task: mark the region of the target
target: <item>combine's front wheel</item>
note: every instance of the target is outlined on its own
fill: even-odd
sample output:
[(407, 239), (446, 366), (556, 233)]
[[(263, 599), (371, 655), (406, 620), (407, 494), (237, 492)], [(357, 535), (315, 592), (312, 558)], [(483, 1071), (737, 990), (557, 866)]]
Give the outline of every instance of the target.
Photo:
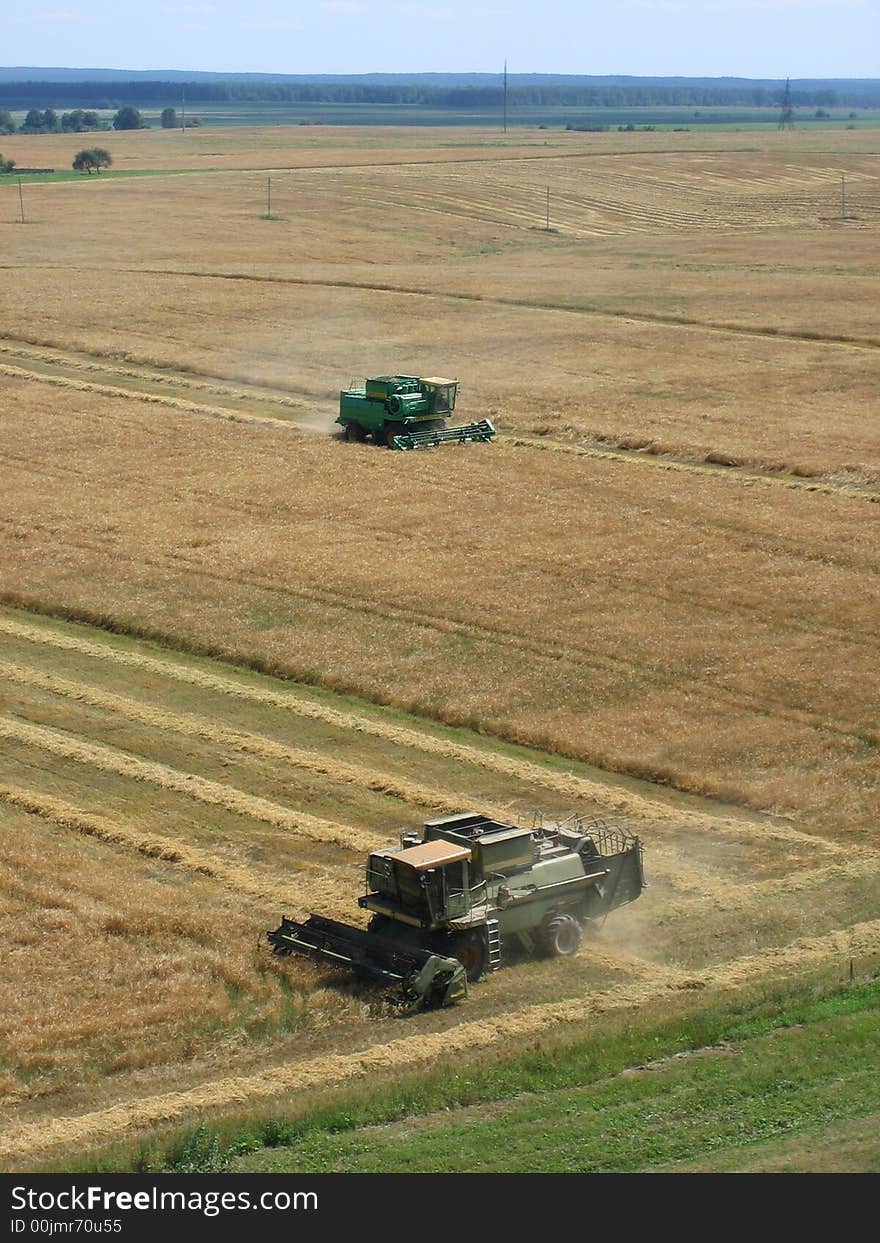
[(483, 977), (489, 964), (485, 937), (475, 930), (451, 936), (442, 951), (446, 956), (457, 958), (465, 969), (468, 983), (474, 983)]
[(344, 435), (347, 442), (363, 442), (366, 438), (366, 433), (363, 427), (359, 423), (353, 422), (346, 423)]
[(403, 433), (404, 427), (402, 423), (391, 422), (387, 422), (384, 427), (382, 443), (389, 448), (394, 448), (393, 442), (395, 437)]

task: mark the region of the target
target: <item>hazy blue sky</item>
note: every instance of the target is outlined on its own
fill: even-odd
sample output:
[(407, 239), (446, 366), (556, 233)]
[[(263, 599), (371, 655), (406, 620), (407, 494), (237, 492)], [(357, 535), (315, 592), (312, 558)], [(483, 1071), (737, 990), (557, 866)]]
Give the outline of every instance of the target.
[(126, 0), (5, 0), (0, 18), (0, 60), (4, 65), (188, 69), (290, 73), (334, 73), (498, 70), (506, 57), (511, 72), (762, 77), (880, 77), (880, 0), (472, 0)]

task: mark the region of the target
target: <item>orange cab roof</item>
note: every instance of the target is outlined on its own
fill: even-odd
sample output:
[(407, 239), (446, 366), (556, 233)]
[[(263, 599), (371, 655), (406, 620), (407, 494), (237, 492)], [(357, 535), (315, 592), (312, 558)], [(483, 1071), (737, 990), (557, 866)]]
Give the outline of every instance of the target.
[(421, 871), (458, 861), (470, 859), (471, 855), (470, 849), (444, 840), (432, 840), (405, 849), (394, 857), (417, 871)]

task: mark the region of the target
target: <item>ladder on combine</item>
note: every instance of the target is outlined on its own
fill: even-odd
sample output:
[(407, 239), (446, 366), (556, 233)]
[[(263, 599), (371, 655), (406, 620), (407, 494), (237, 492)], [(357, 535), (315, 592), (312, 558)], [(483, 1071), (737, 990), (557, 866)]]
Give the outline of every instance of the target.
[(486, 419), (476, 423), (427, 431), (402, 433), (394, 437), (392, 443), (394, 448), (400, 450), (409, 450), (433, 447), (447, 443), (489, 442), (496, 432), (491, 420)]
[(490, 971), (496, 971), (501, 967), (502, 947), (502, 940), (499, 922), (496, 918), (488, 918), (486, 922), (488, 947), (488, 967)]

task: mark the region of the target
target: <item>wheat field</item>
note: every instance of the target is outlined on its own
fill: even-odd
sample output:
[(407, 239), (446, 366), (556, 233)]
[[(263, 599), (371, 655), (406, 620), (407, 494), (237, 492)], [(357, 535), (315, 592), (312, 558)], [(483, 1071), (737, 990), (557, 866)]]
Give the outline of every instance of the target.
[[(459, 1049), (497, 1050), (546, 1029), (824, 969), (875, 970), (878, 956), (878, 551), (880, 338), (876, 323), (880, 182), (871, 132), (609, 135), (326, 129), (113, 135), (114, 167), (150, 176), (25, 185), (28, 223), (18, 225), (12, 186), (0, 186), (3, 282), (0, 303), (0, 909), (4, 931), (0, 1165), (16, 1169), (219, 1109), (294, 1096)], [(625, 821), (644, 837), (651, 890), (612, 919), (574, 964), (523, 962), (480, 985), (458, 1011), (400, 1020), (371, 992), (304, 963), (272, 960), (263, 938), (283, 912), (355, 918), (364, 853), (431, 815), (473, 806), (512, 819), (581, 810)], [(496, 442), (405, 456), (333, 438), (336, 392), (353, 377), (395, 371), (457, 375), (462, 418), (493, 417)], [(3, 151), (21, 164), (68, 164), (71, 139), (10, 137)], [(849, 215), (838, 217), (840, 175), (847, 176)], [(275, 219), (261, 219), (270, 175)]]

